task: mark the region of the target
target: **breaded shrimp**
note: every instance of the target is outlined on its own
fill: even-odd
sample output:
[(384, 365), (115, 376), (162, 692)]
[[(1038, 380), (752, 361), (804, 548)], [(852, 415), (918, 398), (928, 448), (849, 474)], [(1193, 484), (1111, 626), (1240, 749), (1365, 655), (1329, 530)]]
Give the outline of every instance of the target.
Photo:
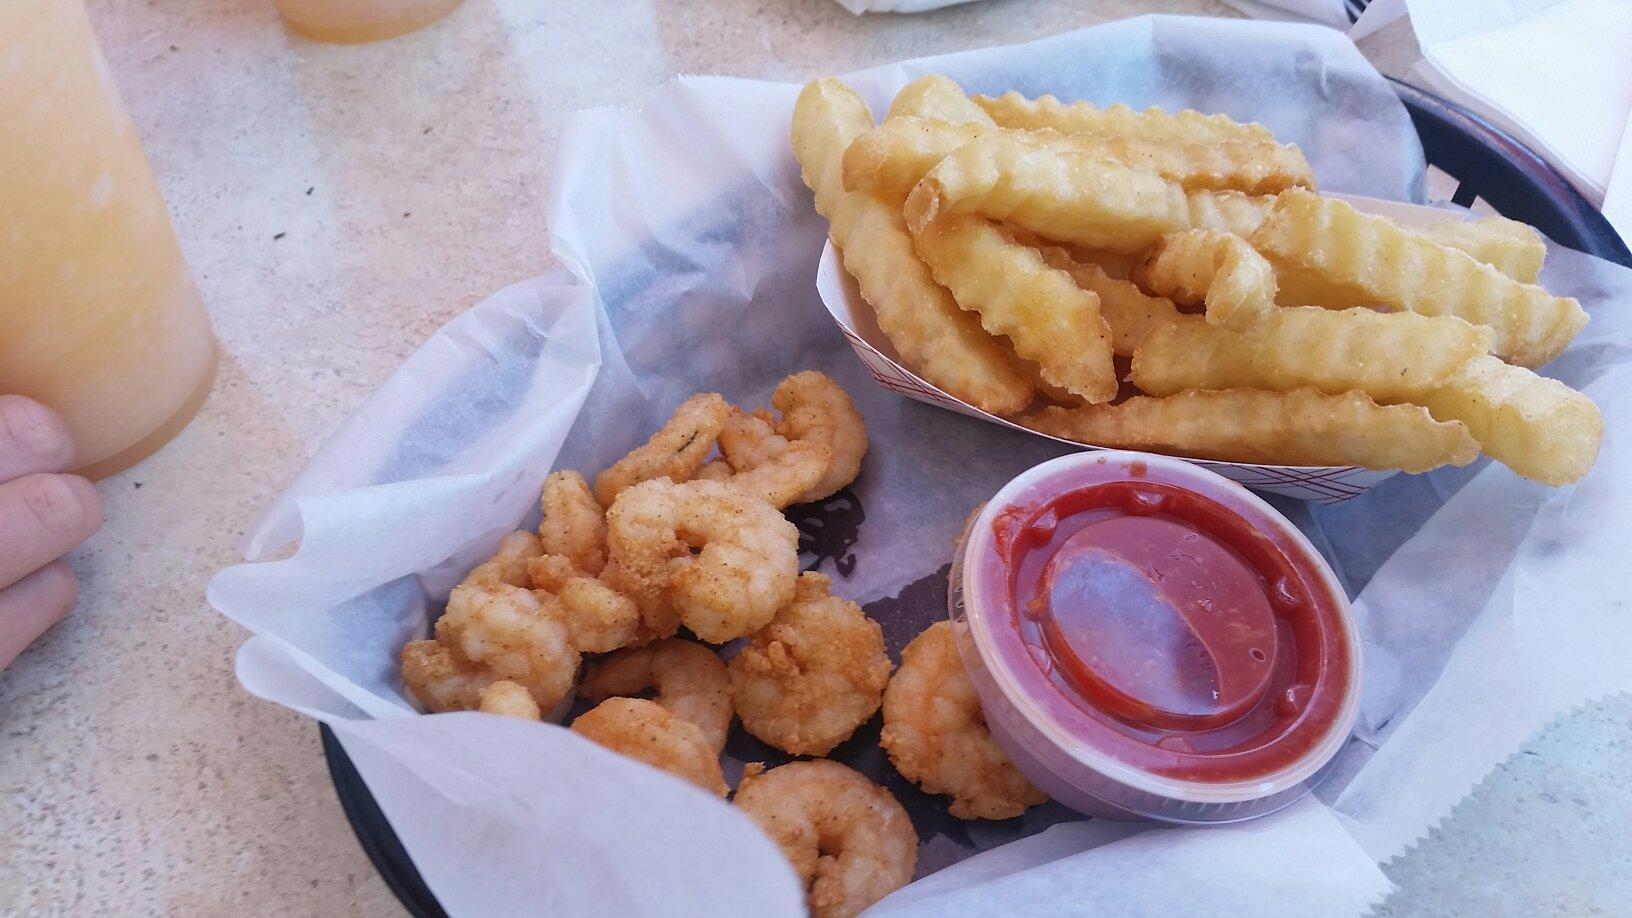
[(623, 492), (607, 514), (610, 562), (617, 567), (616, 582), (636, 600), (649, 627), (661, 637), (670, 637), (652, 619), (647, 610), (668, 607), (702, 640), (719, 644), (757, 631), (792, 597), (798, 566), (796, 528), (772, 506), (716, 481), (693, 481), (677, 484), (664, 478), (636, 485)]
[(800, 501), (823, 479), (832, 463), (832, 450), (825, 445), (811, 442), (794, 443), (776, 432), (771, 421), (762, 413), (750, 414), (734, 407), (720, 436), (720, 449), (737, 472), (725, 480), (734, 488), (768, 502), (780, 510)]
[(789, 754), (822, 756), (848, 737), (878, 709), (892, 667), (885, 652), (882, 629), (854, 603), (832, 595), (827, 576), (807, 572), (798, 579), (793, 602), (781, 609), (770, 623), (752, 636), (749, 643), (729, 664), (731, 695), (745, 728), (757, 738)]
[(497, 679), (488, 668), (457, 658), (449, 648), (434, 639), (408, 642), (401, 651), (401, 665), (403, 680), (410, 694), (433, 713), (474, 709), (479, 705), (481, 692)]
[(705, 790), (724, 797), (728, 792), (716, 753), (698, 727), (654, 702), (643, 699), (615, 697), (607, 700), (577, 718), (571, 726), (573, 731), (613, 751), (669, 772)]
[(853, 482), (859, 473), (861, 462), (868, 448), (868, 439), (864, 421), (848, 394), (831, 378), (817, 371), (806, 371), (786, 377), (772, 395), (772, 405), (783, 414), (777, 431), (794, 443), (812, 443), (824, 445), (831, 451), (830, 464), (823, 477), (799, 502), (810, 502), (828, 497)]
[(527, 689), (542, 710), (552, 710), (571, 691), (580, 659), (563, 622), (544, 607), (532, 591), (502, 583), (487, 586), (465, 583), (452, 590), (445, 613), (436, 624), (437, 641), (453, 652), (454, 657), (482, 666), (496, 678), (517, 682)]
[(679, 639), (667, 639), (639, 647), (620, 650), (586, 673), (579, 685), (579, 696), (596, 703), (612, 696), (633, 696), (655, 689), (654, 702), (698, 726), (716, 754), (723, 748), (733, 713), (726, 666), (712, 650), (698, 643)]
[(952, 795), (951, 815), (963, 819), (1002, 819), (1020, 815), (1026, 808), (1046, 801), (1046, 796), (1021, 775), (989, 733), (975, 688), (963, 667), (950, 622), (940, 621), (925, 630), (904, 648), (901, 664), (885, 691), (883, 702), (884, 724), (880, 742), (899, 772), (927, 792)]
[[(855, 480), (868, 445), (865, 424), (848, 395), (835, 381), (818, 371), (807, 371), (784, 378), (772, 395), (772, 405), (783, 414), (779, 421), (762, 409), (750, 414), (735, 410), (720, 437), (720, 451), (739, 474), (732, 480), (748, 488), (756, 488), (780, 507), (824, 499)], [(812, 483), (792, 498), (784, 497), (794, 484), (813, 474), (812, 466), (819, 462), (823, 467)]]
[(557, 613), (567, 628), (573, 645), (580, 651), (594, 653), (608, 652), (631, 644), (639, 638), (642, 621), (636, 603), (595, 577), (587, 576), (564, 555), (544, 554), (529, 560), (528, 567), (531, 583), (540, 594), (547, 594), (559, 603)]
[(542, 719), (540, 708), (526, 689), (517, 683), (505, 680), (495, 682), (480, 691), (479, 696), (478, 711), (529, 720), (538, 721)]
[(808, 905), (813, 918), (850, 918), (912, 880), (917, 854), (917, 836), (906, 812), (890, 793), (844, 765), (826, 759), (791, 763), (760, 773), (758, 765), (749, 765), (740, 783), (733, 803), (751, 817), (781, 848), (808, 889)]
[(543, 551), (539, 538), (529, 531), (515, 531), (503, 537), (494, 556), (471, 570), (462, 584), (485, 586), (504, 584), (519, 587), (532, 587), (527, 563)]
[(728, 414), (730, 405), (718, 393), (702, 393), (692, 397), (679, 406), (666, 424), (645, 443), (628, 454), (598, 476), (595, 485), (595, 495), (602, 507), (610, 507), (623, 490), (640, 482), (665, 477), (673, 481), (685, 481), (701, 468), (714, 446)]
[(605, 512), (582, 475), (575, 471), (563, 470), (552, 473), (545, 480), (541, 497), (543, 516), (538, 530), (543, 552), (568, 557), (581, 572), (597, 576), (605, 565)]

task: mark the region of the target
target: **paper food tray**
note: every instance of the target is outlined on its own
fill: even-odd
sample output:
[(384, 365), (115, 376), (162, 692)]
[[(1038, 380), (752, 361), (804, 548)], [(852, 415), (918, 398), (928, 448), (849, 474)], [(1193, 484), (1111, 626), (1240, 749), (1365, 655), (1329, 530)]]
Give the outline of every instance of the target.
[[(915, 400), (1058, 442), (1089, 449), (1110, 448), (1083, 444), (1041, 433), (981, 410), (930, 384), (903, 365), (898, 354), (877, 324), (872, 309), (861, 296), (855, 280), (844, 270), (837, 252), (830, 241), (824, 247), (816, 278), (817, 291), (828, 311), (876, 383), (889, 390)], [(1372, 470), (1350, 466), (1300, 466), (1254, 464), (1179, 457), (1253, 489), (1313, 502), (1332, 504), (1356, 497), (1396, 474), (1398, 470)], [(1463, 218), (1463, 212), (1359, 196), (1331, 194), (1362, 211), (1384, 215), (1408, 226)]]

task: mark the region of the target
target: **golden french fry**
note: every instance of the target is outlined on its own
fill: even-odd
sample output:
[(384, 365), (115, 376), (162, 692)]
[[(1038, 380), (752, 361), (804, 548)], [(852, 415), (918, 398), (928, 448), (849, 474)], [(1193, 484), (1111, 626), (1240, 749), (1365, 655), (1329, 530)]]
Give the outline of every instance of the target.
[(1124, 253), (1143, 252), (1163, 234), (1198, 227), (1252, 233), (1273, 199), (1230, 191), (1191, 191), (1151, 173), (1134, 169), (1018, 131), (988, 135), (962, 146), (940, 160), (910, 192), (903, 208), (910, 228), (921, 228), (942, 214), (974, 214), (1016, 225), (1051, 240)]
[(1361, 213), (1347, 203), (1294, 189), (1282, 193), (1270, 215), (1249, 240), (1280, 269), (1283, 264), (1297, 267), (1341, 289), (1361, 293), (1381, 305), (1397, 307), (1427, 315), (1452, 315), (1496, 331), (1495, 353), (1518, 364), (1535, 367), (1556, 357), (1588, 321), (1577, 300), (1553, 296), (1538, 286), (1520, 283), (1461, 251), (1441, 246), (1380, 216)]
[(846, 190), (866, 192), (899, 206), (922, 177), (943, 158), (964, 144), (998, 133), (1001, 129), (973, 121), (958, 123), (914, 116), (892, 117), (857, 138), (845, 152), (843, 172)]
[(1099, 310), (1099, 296), (1077, 286), (1067, 273), (1049, 268), (1038, 251), (1019, 243), (983, 218), (954, 215), (930, 223), (914, 234), (915, 247), (937, 282), (949, 289), (958, 305), (979, 315), (982, 326), (989, 334), (1006, 336), (1019, 356), (1036, 363), (1043, 379), (1092, 403), (1110, 401), (1118, 390), (1109, 332)]
[(1496, 215), (1472, 221), (1447, 220), (1412, 228), (1414, 232), (1439, 244), (1464, 251), (1474, 258), (1523, 283), (1535, 283), (1543, 265), (1546, 253), (1545, 245), (1539, 233), (1527, 224)]
[(1090, 445), (1150, 450), (1213, 460), (1285, 465), (1348, 466), (1421, 472), (1446, 464), (1466, 465), (1478, 456), (1478, 446), (1462, 422), (1437, 422), (1426, 409), (1412, 405), (1380, 406), (1360, 391), (1331, 396), (1309, 389), (1281, 392), (1240, 389), (1184, 392), (1163, 398), (1135, 397), (1116, 405), (1097, 405), (1076, 409), (1046, 408), (1017, 420), (1039, 432)]
[(1122, 103), (1099, 107), (1085, 101), (1065, 104), (1051, 94), (1029, 99), (1015, 91), (998, 97), (976, 96), (972, 100), (996, 123), (1005, 127), (1027, 130), (1050, 129), (1060, 132), (1096, 136), (1124, 136), (1157, 143), (1224, 143), (1231, 142), (1280, 146), (1269, 129), (1261, 124), (1237, 122), (1222, 114), (1207, 115), (1191, 110), (1169, 113), (1157, 107), (1137, 111)]
[(1149, 330), (1134, 353), (1131, 380), (1141, 390), (1158, 397), (1189, 389), (1259, 388), (1285, 391), (1307, 387), (1330, 394), (1359, 389), (1378, 399), (1400, 399), (1444, 385), (1465, 365), (1488, 350), (1492, 332), (1452, 317), (1432, 317), (1409, 313), (1383, 313), (1361, 308), (1339, 311), (1311, 307), (1275, 308), (1260, 324), (1242, 333), (1212, 326), (1201, 316), (1182, 316)]
[(937, 119), (952, 122), (977, 122), (993, 126), (993, 120), (964, 93), (954, 81), (942, 75), (929, 75), (913, 81), (900, 90), (887, 111), (886, 120), (907, 116)]
[(1252, 193), (1273, 193), (1293, 186), (1315, 187), (1311, 170), (1299, 147), (1278, 143), (1268, 129), (1257, 123), (1242, 124), (1222, 115), (1203, 115), (1192, 110), (1170, 113), (1155, 107), (1138, 112), (1121, 103), (1102, 108), (1083, 101), (1065, 105), (1049, 94), (1033, 100), (1012, 92), (996, 98), (977, 96), (973, 101), (999, 126), (1024, 130), (1053, 130), (1064, 134), (1112, 140), (1130, 150), (1139, 148), (1157, 151), (1158, 161), (1187, 160), (1186, 172), (1199, 178), (1197, 184), (1186, 183), (1187, 187), (1232, 188)]
[(1068, 273), (1079, 287), (1093, 292), (1099, 296), (1099, 311), (1111, 334), (1113, 353), (1123, 356), (1131, 356), (1139, 342), (1150, 328), (1179, 316), (1177, 308), (1172, 301), (1162, 297), (1147, 295), (1132, 282), (1112, 277), (1096, 263), (1079, 259), (1062, 247), (1042, 245), (1039, 250), (1048, 266)]
[(1144, 289), (1188, 305), (1205, 304), (1207, 323), (1243, 332), (1264, 321), (1275, 308), (1276, 276), (1270, 264), (1240, 236), (1207, 229), (1164, 235), (1130, 274), (1131, 279)]
[(866, 104), (843, 83), (830, 79), (814, 81), (803, 90), (795, 107), (792, 130), (793, 147), (806, 183), (814, 191), (817, 210), (829, 219), (832, 238), (840, 250), (845, 265), (876, 312), (879, 324), (908, 366), (933, 385), (982, 410), (996, 414), (1010, 414), (1023, 409), (1033, 398), (1032, 386), (999, 341), (983, 331), (977, 318), (961, 310), (913, 253), (913, 245), (899, 210), (862, 194), (846, 193), (842, 186), (842, 153), (854, 138), (873, 126)]
[(1549, 485), (1564, 485), (1580, 479), (1594, 463), (1603, 435), (1603, 418), (1592, 399), (1558, 381), (1484, 355), (1471, 362), (1444, 386), (1412, 398), (1426, 407), (1439, 420), (1464, 422), (1485, 452), (1519, 474)]
[(1051, 239), (1118, 251), (1142, 250), (1163, 233), (1188, 228), (1190, 207), (1181, 187), (1158, 177), (1078, 152), (1063, 152), (1019, 133), (994, 135), (962, 146), (931, 169), (908, 196), (904, 209), (909, 227), (919, 232), (941, 215), (974, 214), (1011, 223)]

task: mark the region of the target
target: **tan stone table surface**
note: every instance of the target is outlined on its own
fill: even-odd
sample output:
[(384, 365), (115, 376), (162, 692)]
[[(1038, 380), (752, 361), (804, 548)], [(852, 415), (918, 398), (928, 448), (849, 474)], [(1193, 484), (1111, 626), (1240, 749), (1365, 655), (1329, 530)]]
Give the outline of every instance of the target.
[[(543, 226), (550, 166), (562, 117), (578, 107), (632, 103), (676, 73), (719, 73), (793, 81), (914, 56), (1022, 40), (1151, 10), (1234, 15), (1210, 0), (990, 0), (927, 15), (854, 18), (830, 0), (468, 0), (451, 18), (414, 36), (366, 47), (323, 46), (288, 34), (266, 0), (89, 0), (90, 12), (153, 162), (221, 339), (224, 360), (213, 397), (193, 424), (163, 453), (101, 485), (109, 524), (72, 558), (84, 581), (80, 609), (0, 676), (0, 911), (76, 914), (390, 914), (402, 911), (359, 848), (334, 797), (312, 722), (247, 695), (233, 681), (232, 656), (247, 634), (205, 606), (207, 577), (234, 560), (245, 529), (331, 432), (429, 333), (488, 292), (551, 267)], [(1632, 801), (1624, 765), (1632, 759), (1631, 704), (1623, 702), (1581, 710), (1529, 745), (1467, 800), (1439, 834), (1387, 869), (1402, 887), (1381, 909), (1388, 914), (1609, 913), (1632, 908)], [(1366, 43), (1366, 51), (1391, 72), (1415, 59), (1410, 31), (1396, 26)]]

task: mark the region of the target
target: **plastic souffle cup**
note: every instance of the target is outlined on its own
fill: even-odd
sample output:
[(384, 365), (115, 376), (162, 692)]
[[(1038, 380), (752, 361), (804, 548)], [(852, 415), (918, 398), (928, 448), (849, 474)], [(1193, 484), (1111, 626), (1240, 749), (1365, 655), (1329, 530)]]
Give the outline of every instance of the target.
[(1007, 484), (978, 513), (959, 543), (950, 574), (949, 609), (962, 656), (994, 737), (1023, 774), (1052, 798), (1087, 815), (1184, 823), (1234, 822), (1272, 813), (1311, 792), (1352, 730), (1360, 699), (1360, 640), (1346, 596), (1327, 563), (1291, 523), (1243, 486), (1182, 460), (1136, 452), (1100, 451), (1065, 456), (1032, 468)]

